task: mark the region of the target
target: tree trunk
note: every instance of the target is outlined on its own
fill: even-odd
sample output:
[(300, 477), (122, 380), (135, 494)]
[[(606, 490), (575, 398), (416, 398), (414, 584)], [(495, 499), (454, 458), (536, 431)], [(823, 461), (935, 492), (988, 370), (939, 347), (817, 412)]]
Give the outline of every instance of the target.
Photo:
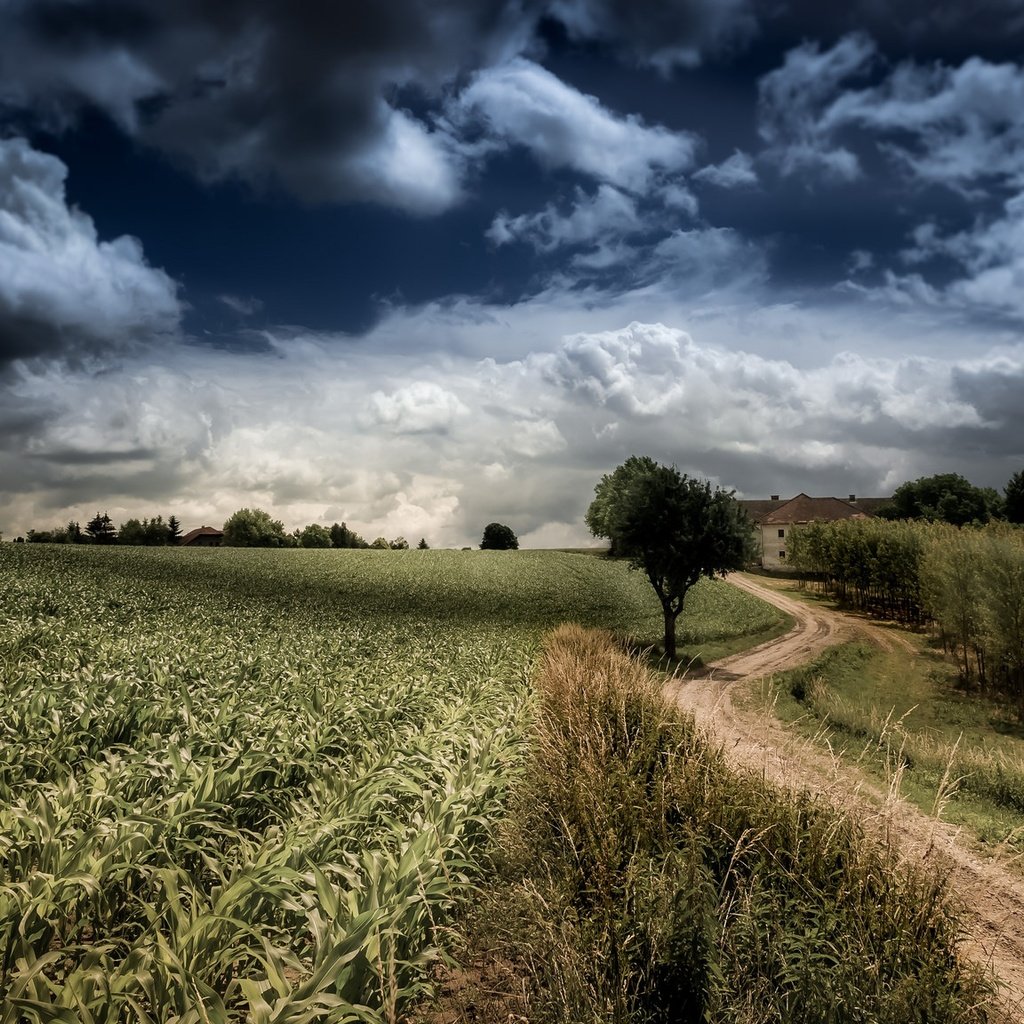
[(675, 625), (679, 611), (673, 611), (668, 607), (663, 605), (664, 621), (664, 646), (666, 657), (671, 660), (675, 660), (677, 656)]

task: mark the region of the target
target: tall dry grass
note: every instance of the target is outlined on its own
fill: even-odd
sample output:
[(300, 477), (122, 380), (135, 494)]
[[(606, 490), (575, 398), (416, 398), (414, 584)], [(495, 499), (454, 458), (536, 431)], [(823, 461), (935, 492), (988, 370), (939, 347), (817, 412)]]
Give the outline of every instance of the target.
[(505, 834), (504, 880), (485, 911), (489, 930), (500, 935), (504, 955), (526, 979), (529, 1020), (612, 1023), (704, 1020), (708, 1022), (964, 1022), (984, 1020), (985, 982), (957, 956), (958, 924), (939, 879), (901, 864), (894, 853), (867, 839), (853, 820), (806, 796), (781, 795), (761, 779), (730, 770), (719, 748), (661, 694), (659, 679), (618, 649), (609, 635), (568, 626), (551, 634), (539, 676), (538, 737), (532, 765)]

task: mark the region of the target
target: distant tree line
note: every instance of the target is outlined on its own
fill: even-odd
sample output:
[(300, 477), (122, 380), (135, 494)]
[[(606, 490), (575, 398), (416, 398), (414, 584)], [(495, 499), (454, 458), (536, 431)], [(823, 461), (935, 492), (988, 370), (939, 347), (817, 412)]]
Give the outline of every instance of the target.
[(178, 545), (182, 534), (180, 523), (177, 517), (172, 515), (165, 521), (161, 515), (145, 519), (129, 518), (117, 529), (107, 511), (98, 513), (83, 526), (77, 521), (70, 521), (65, 526), (47, 530), (29, 529), (23, 539), (30, 543), (82, 544), (116, 544), (158, 546)]
[[(225, 546), (244, 547), (292, 547), (408, 550), (411, 546), (402, 535), (390, 541), (382, 537), (376, 538), (372, 543), (368, 542), (344, 523), (335, 523), (328, 527), (314, 523), (286, 534), (282, 521), (274, 519), (269, 513), (260, 509), (243, 508), (238, 510), (227, 519), (223, 528)], [(421, 538), (417, 546), (420, 550), (430, 548), (425, 538)]]
[[(957, 473), (941, 474), (906, 482), (896, 489), (891, 500), (877, 511), (875, 518), (808, 524), (792, 531), (787, 560), (791, 566), (812, 574), (824, 590), (857, 609), (906, 623), (922, 623), (935, 617), (934, 601), (930, 604), (923, 598), (922, 564), (939, 537), (959, 551), (959, 528), (1024, 523), (1024, 470), (1011, 476), (1001, 497), (993, 488), (977, 488)], [(927, 529), (930, 525), (956, 527), (951, 533)]]
[[(381, 536), (369, 543), (344, 523), (335, 523), (329, 527), (314, 523), (286, 534), (283, 523), (264, 510), (245, 508), (234, 512), (223, 525), (224, 545), (244, 547), (350, 548), (404, 550), (411, 548), (409, 543), (402, 535), (389, 541)], [(39, 530), (31, 528), (21, 540), (31, 543), (132, 545), (151, 546), (177, 545), (181, 541), (182, 531), (179, 519), (172, 515), (165, 521), (162, 515), (142, 519), (128, 518), (117, 528), (108, 512), (99, 512), (83, 526), (78, 521), (71, 521), (62, 527)], [(430, 549), (426, 539), (420, 538), (417, 548), (423, 550)]]

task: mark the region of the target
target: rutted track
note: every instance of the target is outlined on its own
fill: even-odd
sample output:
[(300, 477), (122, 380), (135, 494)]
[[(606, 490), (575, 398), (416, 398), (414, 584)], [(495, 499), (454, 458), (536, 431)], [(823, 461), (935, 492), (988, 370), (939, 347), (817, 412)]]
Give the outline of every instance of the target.
[(935, 820), (892, 793), (883, 792), (856, 769), (785, 729), (774, 716), (738, 708), (731, 698), (735, 682), (760, 678), (804, 664), (830, 645), (861, 636), (888, 650), (901, 646), (912, 657), (915, 645), (900, 633), (839, 612), (812, 606), (743, 576), (732, 575), (729, 582), (777, 606), (796, 620), (792, 631), (747, 651), (712, 664), (700, 676), (673, 679), (668, 690), (718, 737), (730, 757), (783, 786), (811, 790), (859, 815), (867, 826), (896, 841), (904, 857), (928, 861), (949, 876), (950, 889), (963, 904), (967, 929), (963, 947), (970, 956), (991, 967), (1001, 986), (1007, 1021), (1024, 1022), (1024, 884), (996, 859), (974, 853), (956, 828)]

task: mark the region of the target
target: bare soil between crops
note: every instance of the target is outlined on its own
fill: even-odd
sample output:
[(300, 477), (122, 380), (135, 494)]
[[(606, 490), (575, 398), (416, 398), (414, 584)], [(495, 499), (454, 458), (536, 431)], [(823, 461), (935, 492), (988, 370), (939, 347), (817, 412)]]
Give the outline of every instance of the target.
[(976, 851), (962, 831), (920, 811), (893, 791), (883, 791), (876, 782), (818, 745), (786, 729), (773, 715), (750, 708), (734, 700), (738, 685), (807, 663), (827, 647), (850, 639), (867, 639), (889, 651), (905, 649), (908, 658), (916, 656), (916, 646), (903, 631), (856, 616), (807, 603), (749, 576), (734, 574), (728, 578), (732, 584), (769, 602), (792, 616), (796, 624), (789, 632), (752, 649), (708, 665), (699, 674), (671, 680), (667, 688), (680, 705), (693, 713), (719, 741), (732, 762), (761, 774), (779, 786), (813, 792), (856, 815), (868, 829), (895, 843), (903, 858), (932, 866), (947, 877), (950, 892), (961, 905), (965, 930), (962, 951), (991, 970), (1000, 986), (1001, 1002), (1006, 1021), (1024, 1022), (1024, 885), (1005, 860)]

